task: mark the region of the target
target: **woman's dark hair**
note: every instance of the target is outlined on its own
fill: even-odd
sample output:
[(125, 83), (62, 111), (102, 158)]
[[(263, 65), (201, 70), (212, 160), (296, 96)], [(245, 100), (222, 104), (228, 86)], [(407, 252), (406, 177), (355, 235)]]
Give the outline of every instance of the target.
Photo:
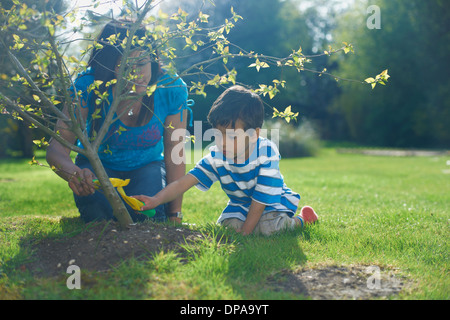
[(225, 90), (216, 100), (213, 104), (207, 118), (209, 123), (215, 128), (219, 126), (227, 127), (230, 123), (233, 129), (237, 120), (241, 120), (244, 124), (244, 130), (261, 128), (264, 120), (264, 106), (260, 97), (251, 91), (241, 86), (236, 85)]
[[(122, 45), (125, 38), (129, 38), (129, 31), (133, 23), (132, 21), (124, 20), (113, 20), (107, 23), (98, 37), (96, 42), (101, 45), (95, 47), (89, 60), (88, 65), (93, 71), (94, 79), (103, 81), (99, 88), (99, 92), (103, 92), (108, 89), (104, 85), (115, 78), (115, 69), (119, 60), (122, 58), (124, 49)], [(144, 43), (135, 41), (136, 44), (131, 47), (131, 49), (141, 48), (147, 51), (151, 59), (151, 79), (148, 85), (152, 85), (157, 82), (162, 72), (161, 66), (158, 61), (158, 55), (155, 48), (153, 52), (148, 48), (151, 48), (151, 44), (146, 36), (146, 29), (142, 25), (134, 34), (137, 38), (136, 40), (146, 39)], [(145, 108), (141, 108), (138, 120), (138, 125), (142, 124), (145, 119), (149, 119), (153, 113), (154, 109), (154, 95), (148, 96), (144, 95), (142, 103)], [(95, 102), (98, 97), (93, 93), (89, 102), (93, 110), (96, 106)], [(101, 121), (93, 121), (92, 130), (98, 131)], [(114, 38), (109, 38), (113, 35), (117, 36)], [(103, 104), (101, 107), (104, 108)]]

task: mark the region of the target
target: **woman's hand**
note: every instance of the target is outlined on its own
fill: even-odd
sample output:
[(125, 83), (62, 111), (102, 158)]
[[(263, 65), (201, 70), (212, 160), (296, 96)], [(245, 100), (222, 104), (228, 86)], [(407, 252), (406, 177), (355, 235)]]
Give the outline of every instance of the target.
[(86, 168), (84, 169), (77, 168), (73, 173), (68, 180), (69, 186), (76, 195), (81, 196), (86, 196), (91, 195), (95, 193), (95, 186), (93, 182), (95, 176), (92, 171)]
[[(71, 149), (65, 147), (55, 139), (51, 138), (49, 142), (49, 146), (47, 148), (46, 160), (50, 166), (57, 168), (56, 173), (62, 178), (68, 182), (69, 186), (74, 193), (79, 196), (87, 196), (93, 194), (95, 191), (94, 184), (92, 180), (95, 179), (95, 175), (88, 169), (81, 169), (74, 164), (70, 156)], [(68, 126), (61, 118), (57, 122), (56, 127), (59, 128), (61, 137), (72, 144), (76, 143), (77, 137), (72, 131), (70, 131)], [(84, 122), (87, 118), (88, 114), (88, 108), (80, 108), (81, 116)], [(62, 111), (69, 117), (69, 113), (66, 105)]]

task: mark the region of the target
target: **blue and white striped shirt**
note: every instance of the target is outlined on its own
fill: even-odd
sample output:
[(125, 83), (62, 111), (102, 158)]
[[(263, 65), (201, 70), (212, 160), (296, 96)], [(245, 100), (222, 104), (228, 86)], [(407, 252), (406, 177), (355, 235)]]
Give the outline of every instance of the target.
[(241, 164), (232, 163), (226, 159), (216, 146), (210, 148), (211, 153), (200, 160), (193, 169), (188, 172), (200, 182), (195, 186), (200, 190), (205, 191), (209, 190), (212, 184), (217, 181), (220, 181), (221, 186), (230, 199), (218, 220), (219, 223), (228, 218), (237, 218), (245, 222), (252, 200), (266, 205), (263, 214), (274, 211), (281, 212), (285, 212), (292, 217), (295, 213), (300, 199), (300, 195), (294, 192), (285, 185), (284, 181), (279, 169), (280, 155), (276, 146), (272, 141), (260, 137), (257, 142), (258, 143), (245, 163)]

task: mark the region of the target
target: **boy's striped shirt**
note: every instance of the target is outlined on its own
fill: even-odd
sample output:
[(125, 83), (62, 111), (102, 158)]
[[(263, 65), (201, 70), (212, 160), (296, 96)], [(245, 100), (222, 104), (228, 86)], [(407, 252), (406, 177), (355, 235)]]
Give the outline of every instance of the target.
[(295, 214), (300, 199), (300, 195), (294, 192), (285, 185), (284, 181), (279, 169), (280, 155), (276, 146), (272, 141), (260, 137), (248, 160), (242, 164), (235, 164), (231, 161), (226, 159), (216, 146), (210, 148), (211, 153), (200, 160), (195, 167), (188, 173), (195, 177), (200, 182), (196, 185), (199, 190), (205, 191), (208, 190), (214, 182), (219, 181), (223, 189), (230, 199), (218, 221), (219, 223), (228, 218), (237, 218), (245, 222), (252, 199), (266, 205), (266, 207), (263, 214), (274, 211), (285, 212), (292, 216)]

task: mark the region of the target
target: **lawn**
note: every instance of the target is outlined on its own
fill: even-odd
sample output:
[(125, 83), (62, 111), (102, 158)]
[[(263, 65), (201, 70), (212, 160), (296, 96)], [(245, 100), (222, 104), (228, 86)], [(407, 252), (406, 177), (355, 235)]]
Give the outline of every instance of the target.
[(68, 274), (53, 278), (35, 277), (23, 267), (33, 253), (33, 245), (44, 239), (61, 237), (82, 229), (70, 190), (50, 169), (27, 165), (28, 160), (18, 161), (0, 160), (0, 299), (296, 299), (308, 298), (294, 290), (284, 290), (273, 283), (281, 283), (301, 270), (311, 270), (334, 266), (359, 266), (380, 268), (381, 272), (409, 284), (390, 299), (450, 299), (450, 288), (448, 259), (449, 247), (450, 178), (447, 162), (449, 157), (397, 157), (339, 154), (333, 149), (323, 149), (316, 158), (282, 159), (280, 166), (287, 185), (302, 195), (301, 205), (312, 205), (319, 215), (320, 223), (306, 228), (271, 237), (250, 236), (245, 238), (213, 226), (227, 200), (217, 183), (207, 194), (194, 188), (184, 195), (184, 221), (205, 234), (205, 240), (184, 246), (188, 256), (180, 256), (173, 251), (156, 253), (144, 261), (130, 259), (108, 273), (82, 272), (82, 289), (70, 291), (65, 284)]

